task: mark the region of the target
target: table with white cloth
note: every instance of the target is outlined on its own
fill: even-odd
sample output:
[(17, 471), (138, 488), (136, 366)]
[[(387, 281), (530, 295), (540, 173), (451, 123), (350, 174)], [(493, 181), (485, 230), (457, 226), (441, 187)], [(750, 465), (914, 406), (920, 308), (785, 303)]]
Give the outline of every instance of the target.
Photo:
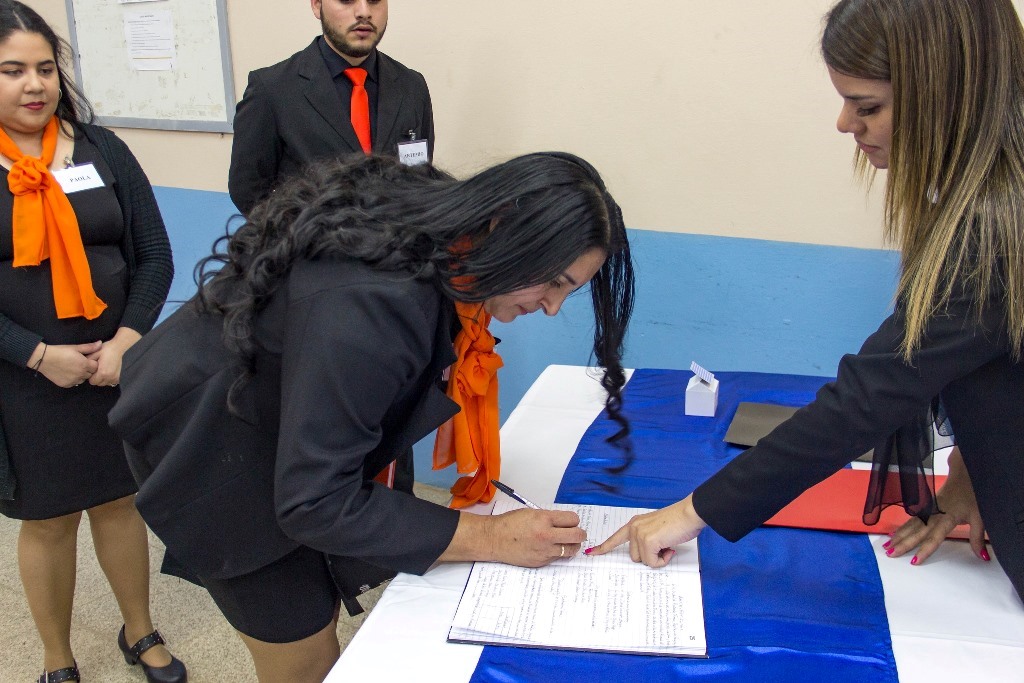
[[(880, 576), (893, 656), (901, 683), (956, 681), (1024, 681), (1024, 608), (994, 556), (988, 564), (977, 559), (965, 542), (947, 541), (921, 566), (911, 566), (908, 559), (888, 559), (882, 546), (886, 536), (868, 536)], [(454, 563), (436, 567), (422, 576), (401, 574), (395, 578), (326, 679), (338, 683), (363, 680), (467, 682), (473, 680), (484, 647), (447, 643), (446, 638), (472, 564)], [(584, 434), (602, 413), (605, 396), (599, 382), (600, 370), (573, 366), (550, 366), (541, 374), (502, 427), (502, 480), (538, 504), (554, 503), (562, 477)], [(729, 420), (736, 406), (720, 405), (716, 420)], [(843, 557), (806, 558), (799, 561), (842, 563)], [(581, 662), (595, 653), (565, 653)], [(700, 679), (719, 680), (710, 667)], [(490, 507), (480, 505), (471, 510), (486, 515)], [(599, 674), (588, 673), (586, 680), (607, 680)], [(522, 672), (508, 680), (524, 680)], [(787, 530), (791, 533), (828, 533)]]

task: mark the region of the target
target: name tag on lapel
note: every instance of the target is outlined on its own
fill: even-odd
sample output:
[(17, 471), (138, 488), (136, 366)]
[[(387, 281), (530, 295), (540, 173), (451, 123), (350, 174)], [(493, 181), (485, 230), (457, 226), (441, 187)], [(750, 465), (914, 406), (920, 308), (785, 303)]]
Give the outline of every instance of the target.
[(105, 183), (92, 162), (51, 172), (53, 176), (57, 181), (66, 195), (94, 188), (104, 187)]
[(428, 163), (429, 159), (428, 141), (424, 139), (401, 142), (398, 145), (398, 153), (400, 162), (409, 166), (413, 166)]

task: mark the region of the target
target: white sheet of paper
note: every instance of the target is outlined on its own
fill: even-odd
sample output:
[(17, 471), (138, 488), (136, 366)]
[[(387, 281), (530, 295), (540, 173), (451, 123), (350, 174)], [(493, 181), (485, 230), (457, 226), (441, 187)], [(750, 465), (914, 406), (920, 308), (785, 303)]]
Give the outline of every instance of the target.
[[(580, 554), (541, 568), (531, 569), (493, 563), (475, 563), (448, 635), (451, 641), (533, 646), (551, 648), (700, 656), (707, 655), (697, 544), (693, 543), (678, 547), (677, 554), (665, 568), (653, 569), (631, 561), (626, 545), (598, 558)], [(625, 524), (633, 515), (645, 513), (648, 509), (582, 505), (556, 505), (552, 508), (577, 512), (593, 546)], [(504, 497), (495, 504), (493, 515), (522, 506)]]
[(128, 54), (133, 69), (140, 71), (166, 71), (174, 69), (176, 56), (174, 30), (172, 14), (171, 10), (159, 10), (145, 13), (127, 13), (123, 15), (124, 30)]

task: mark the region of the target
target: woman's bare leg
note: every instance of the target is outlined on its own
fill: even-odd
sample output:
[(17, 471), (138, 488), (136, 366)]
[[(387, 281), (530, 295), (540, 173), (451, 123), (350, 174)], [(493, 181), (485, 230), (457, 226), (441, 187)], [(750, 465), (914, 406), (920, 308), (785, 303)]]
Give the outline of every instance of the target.
[(340, 646), (336, 636), (337, 617), (321, 631), (311, 636), (296, 642), (279, 644), (260, 641), (240, 633), (241, 638), (249, 650), (253, 659), (259, 683), (322, 683), (340, 655)]
[(76, 577), (77, 535), (82, 513), (78, 512), (46, 520), (26, 520), (22, 522), (18, 544), (19, 569), (28, 604), (44, 648), (44, 667), (48, 672), (75, 665), (70, 642), (71, 621)]
[[(125, 638), (129, 647), (154, 630), (150, 609), (149, 581), (150, 577), (148, 538), (145, 524), (134, 505), (134, 494), (89, 509), (88, 513), (97, 557), (118, 603), (125, 625)], [(164, 645), (156, 645), (142, 654), (141, 658), (148, 666), (163, 667), (172, 661)]]

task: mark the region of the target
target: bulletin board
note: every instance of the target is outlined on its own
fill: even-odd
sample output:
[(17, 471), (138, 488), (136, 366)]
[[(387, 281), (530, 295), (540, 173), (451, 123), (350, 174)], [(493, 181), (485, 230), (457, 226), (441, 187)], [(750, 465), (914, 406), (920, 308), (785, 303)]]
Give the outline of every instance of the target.
[(109, 126), (191, 131), (231, 132), (235, 98), (226, 19), (225, 0), (66, 0), (76, 78), (95, 110), (98, 124)]

